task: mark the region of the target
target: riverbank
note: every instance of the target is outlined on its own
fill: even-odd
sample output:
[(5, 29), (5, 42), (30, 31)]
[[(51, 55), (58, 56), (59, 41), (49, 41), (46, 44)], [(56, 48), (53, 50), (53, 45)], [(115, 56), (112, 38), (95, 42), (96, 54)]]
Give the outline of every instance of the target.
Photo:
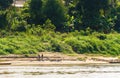
[[(14, 66), (19, 65), (17, 66), (21, 65), (20, 66), (24, 65), (22, 66), (29, 65), (37, 65), (41, 66), (50, 65), (79, 65), (94, 64), (107, 64), (114, 60), (118, 60), (118, 58), (116, 57), (111, 57), (95, 56), (94, 54), (94, 56), (82, 54), (76, 54), (70, 55), (59, 53), (45, 52), (41, 52), (37, 55), (31, 55), (27, 56), (21, 55), (12, 55), (4, 56), (0, 56), (0, 65), (14, 65), (12, 66), (16, 65)], [(40, 59), (41, 55), (43, 55), (43, 56), (42, 60)], [(38, 57), (39, 54), (40, 57)]]
[(108, 64), (108, 62), (96, 61), (84, 61), (86, 62), (82, 61), (58, 61), (60, 62), (56, 61), (51, 61), (53, 62), (49, 61), (8, 61), (4, 62), (0, 62), (1, 65), (6, 65), (19, 66), (30, 66), (28, 65), (35, 66), (48, 66), (61, 65), (59, 66), (63, 65), (61, 66), (68, 65), (81, 65), (94, 64)]

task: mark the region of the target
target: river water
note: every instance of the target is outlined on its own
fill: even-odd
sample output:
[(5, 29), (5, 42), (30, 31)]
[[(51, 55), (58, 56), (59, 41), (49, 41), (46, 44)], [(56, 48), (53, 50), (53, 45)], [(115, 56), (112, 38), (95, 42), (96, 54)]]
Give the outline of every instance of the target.
[(0, 66), (0, 78), (120, 78), (120, 64), (108, 64), (106, 65), (87, 65), (75, 66), (77, 65), (69, 66)]

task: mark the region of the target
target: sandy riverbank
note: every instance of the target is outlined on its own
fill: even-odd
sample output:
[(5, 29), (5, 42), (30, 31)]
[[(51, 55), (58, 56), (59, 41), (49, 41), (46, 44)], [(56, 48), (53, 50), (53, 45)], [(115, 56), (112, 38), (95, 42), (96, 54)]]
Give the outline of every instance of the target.
[[(7, 65), (19, 66), (32, 65), (42, 66), (51, 65), (49, 66), (58, 65), (80, 65), (93, 64), (108, 64), (108, 62), (96, 61), (51, 61), (53, 62), (49, 61), (3, 61), (5, 62), (0, 62), (3, 66), (4, 65), (6, 64), (6, 66), (8, 62), (9, 64)], [(3, 63), (5, 64), (2, 64)]]
[(40, 56), (42, 53), (44, 56), (44, 61), (39, 61), (37, 56), (34, 57), (32, 56), (33, 57), (29, 56), (30, 57), (16, 56), (10, 55), (10, 56), (6, 58), (2, 56), (1, 58), (0, 56), (0, 65), (41, 65), (39, 66), (46, 65), (77, 65), (92, 64), (106, 64), (110, 62), (108, 61), (119, 59), (115, 57), (109, 57), (97, 56), (81, 55), (71, 55), (73, 56), (59, 53), (43, 52), (43, 53), (41, 51)]

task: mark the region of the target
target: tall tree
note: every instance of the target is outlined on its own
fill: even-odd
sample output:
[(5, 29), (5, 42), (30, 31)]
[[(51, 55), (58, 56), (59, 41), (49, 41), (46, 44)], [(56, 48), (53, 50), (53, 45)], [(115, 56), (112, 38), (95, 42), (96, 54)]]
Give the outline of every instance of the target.
[(66, 14), (67, 14), (64, 4), (62, 0), (47, 0), (46, 3), (44, 10), (45, 15), (46, 13), (47, 18), (51, 20), (54, 25), (56, 26), (56, 30), (61, 31), (59, 30), (63, 30), (64, 26), (65, 21), (66, 23)]
[(9, 5), (10, 7), (13, 2), (13, 0), (0, 0), (0, 28), (3, 28), (7, 25), (7, 21), (6, 17), (7, 19), (6, 15), (7, 17), (7, 13), (6, 9), (9, 8)]
[(0, 28), (4, 28), (7, 24), (6, 15), (6, 13), (2, 11), (0, 11)]
[(107, 17), (109, 14), (109, 10), (108, 12), (109, 8), (109, 0), (79, 0), (79, 2), (76, 7), (78, 11), (78, 12), (81, 16), (82, 17), (81, 20), (82, 20), (82, 24), (83, 28), (85, 28), (89, 27), (94, 30), (99, 31), (97, 30), (103, 31), (108, 28), (107, 27), (106, 24), (107, 26), (109, 22)]
[(114, 13), (114, 17), (116, 14), (117, 19), (116, 17), (114, 29), (119, 32), (120, 32), (120, 6), (119, 2), (120, 4), (120, 0), (115, 0), (114, 5), (114, 9), (113, 7)]
[(5, 9), (9, 7), (13, 2), (13, 0), (0, 0), (0, 9)]
[(44, 10), (42, 10), (43, 6), (42, 8), (43, 4), (42, 0), (31, 0), (29, 4), (29, 6), (30, 16), (31, 20), (29, 20), (29, 23), (39, 24), (43, 24), (43, 20), (44, 16), (42, 11)]
[(76, 7), (76, 4), (80, 1), (76, 0), (64, 0), (65, 4), (65, 5), (68, 9), (68, 14), (71, 16), (75, 16), (76, 14), (75, 5)]

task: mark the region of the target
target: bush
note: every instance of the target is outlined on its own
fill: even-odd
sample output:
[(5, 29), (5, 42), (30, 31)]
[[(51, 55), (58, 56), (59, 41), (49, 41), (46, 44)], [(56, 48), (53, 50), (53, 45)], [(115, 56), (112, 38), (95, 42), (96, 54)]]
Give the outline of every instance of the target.
[(35, 27), (34, 23), (30, 29), (28, 29), (27, 33), (35, 35), (41, 36), (45, 34), (45, 30), (42, 29), (40, 25), (36, 26)]
[(0, 55), (7, 55), (9, 53), (4, 52), (6, 51), (0, 50)]
[(102, 40), (92, 36), (79, 36), (77, 37), (66, 38), (65, 43), (66, 43), (72, 47), (73, 51), (74, 51), (78, 53), (87, 53), (102, 54), (106, 54), (115, 55), (119, 55), (120, 54), (119, 50), (120, 51), (119, 49), (120, 47), (118, 44), (118, 43), (112, 41), (114, 40), (107, 40), (107, 37), (106, 40)]
[(52, 40), (51, 43), (52, 49), (54, 52), (58, 52), (69, 53), (73, 53), (72, 47), (66, 44), (56, 40)]
[[(79, 36), (80, 32), (73, 32), (68, 34), (66, 33), (57, 33), (51, 32), (44, 35), (44, 34), (40, 36), (36, 35), (23, 33), (21, 32), (22, 33), (17, 33), (17, 36), (16, 33), (6, 37), (2, 38), (0, 38), (0, 53), (1, 55), (6, 54), (35, 54), (39, 52), (59, 52), (68, 54), (76, 52), (77, 53), (82, 54), (86, 53), (99, 54), (109, 55), (113, 55), (115, 56), (120, 55), (120, 35), (118, 34), (100, 34), (94, 33), (91, 35), (86, 36), (80, 35)], [(76, 33), (78, 34), (75, 34)], [(103, 38), (104, 37), (106, 38)]]
[(107, 38), (105, 34), (101, 34), (96, 37), (99, 38), (101, 40), (105, 40)]
[(47, 19), (49, 20), (46, 20), (45, 24), (43, 24), (42, 28), (49, 31), (54, 31), (56, 28), (54, 24), (52, 24), (51, 20)]
[(79, 41), (75, 38), (68, 38), (70, 39), (66, 39), (65, 42), (72, 47), (73, 51), (77, 52), (78, 53), (83, 53), (84, 52), (81, 47), (82, 47), (80, 43), (80, 41)]

